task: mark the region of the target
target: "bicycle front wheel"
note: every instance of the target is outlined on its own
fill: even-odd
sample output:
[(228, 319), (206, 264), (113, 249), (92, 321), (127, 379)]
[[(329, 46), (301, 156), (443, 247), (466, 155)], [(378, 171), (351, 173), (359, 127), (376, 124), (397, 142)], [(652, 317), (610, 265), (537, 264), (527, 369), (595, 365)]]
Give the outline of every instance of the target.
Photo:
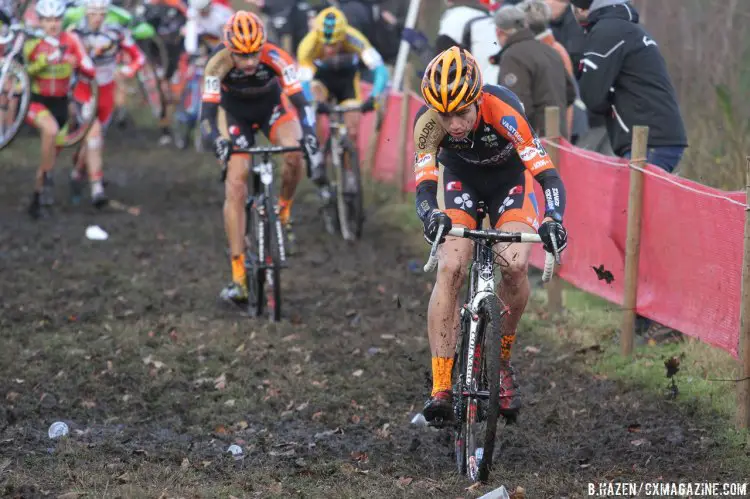
[(248, 292), (248, 316), (257, 317), (261, 315), (265, 308), (265, 297), (264, 292), (265, 274), (262, 266), (265, 241), (265, 222), (259, 211), (256, 198), (250, 196), (246, 205), (246, 237), (245, 241), (246, 255), (245, 263)]
[(29, 77), (24, 67), (15, 60), (11, 59), (1, 58), (0, 65), (3, 69), (0, 79), (0, 150), (8, 146), (17, 135), (23, 123), (29, 108), (31, 90)]
[(473, 366), (473, 374), (476, 391), (470, 390), (466, 402), (465, 428), (467, 473), (473, 481), (486, 482), (492, 467), (498, 421), (500, 414), (500, 364), (501, 344), (504, 316), (499, 299), (493, 296), (484, 300), (478, 309), (479, 324), (477, 330), (477, 347), (474, 352), (469, 352), (465, 364)]
[(68, 121), (58, 133), (56, 140), (56, 144), (61, 147), (70, 147), (78, 145), (86, 136), (97, 117), (97, 113), (99, 90), (96, 80), (92, 80), (86, 83), (79, 81), (74, 84), (69, 95), (69, 112)]
[(273, 321), (280, 321), (282, 300), (281, 295), (281, 281), (280, 276), (281, 272), (282, 260), (284, 258), (283, 247), (283, 229), (276, 213), (274, 198), (270, 195), (265, 197), (264, 210), (266, 214), (266, 239), (264, 264), (265, 272), (265, 300), (268, 310), (269, 319)]
[(341, 144), (341, 156), (334, 163), (336, 179), (336, 200), (338, 217), (341, 233), (344, 239), (350, 241), (361, 237), (364, 214), (358, 153), (356, 149), (346, 137)]

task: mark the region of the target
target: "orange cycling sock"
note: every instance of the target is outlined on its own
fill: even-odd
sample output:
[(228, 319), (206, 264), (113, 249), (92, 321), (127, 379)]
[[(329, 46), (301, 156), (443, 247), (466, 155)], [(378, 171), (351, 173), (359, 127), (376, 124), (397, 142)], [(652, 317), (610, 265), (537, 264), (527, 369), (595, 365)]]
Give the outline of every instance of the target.
[(515, 333), (507, 335), (503, 335), (501, 338), (501, 361), (509, 361), (511, 357), (512, 349), (516, 337)]
[(246, 276), (245, 263), (245, 254), (242, 254), (231, 257), (232, 277), (234, 283), (245, 285)]
[(443, 358), (445, 357), (432, 357), (433, 388), (431, 395), (432, 396), (441, 391), (450, 390), (452, 386), (451, 377), (454, 361), (454, 357)]
[(287, 199), (280, 196), (278, 205), (279, 207), (279, 216), (282, 224), (286, 224), (289, 220), (291, 212), (291, 208), (293, 203), (293, 199)]

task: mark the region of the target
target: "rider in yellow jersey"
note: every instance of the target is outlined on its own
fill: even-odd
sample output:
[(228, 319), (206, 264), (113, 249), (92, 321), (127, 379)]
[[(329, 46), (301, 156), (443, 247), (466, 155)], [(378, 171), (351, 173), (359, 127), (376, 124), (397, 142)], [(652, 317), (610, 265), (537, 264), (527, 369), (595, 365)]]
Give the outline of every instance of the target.
[[(343, 105), (360, 102), (359, 71), (361, 62), (374, 73), (374, 81), (371, 95), (362, 105), (362, 111), (373, 110), (388, 81), (388, 71), (380, 55), (363, 34), (349, 25), (345, 16), (338, 8), (330, 7), (321, 11), (316, 18), (314, 30), (306, 35), (298, 47), (297, 54), (299, 76), (308, 97), (320, 102), (328, 102), (334, 100)], [(359, 124), (362, 112), (354, 111), (345, 114), (344, 119), (352, 143), (357, 144)], [(325, 133), (318, 121), (317, 130), (318, 137), (322, 137)]]

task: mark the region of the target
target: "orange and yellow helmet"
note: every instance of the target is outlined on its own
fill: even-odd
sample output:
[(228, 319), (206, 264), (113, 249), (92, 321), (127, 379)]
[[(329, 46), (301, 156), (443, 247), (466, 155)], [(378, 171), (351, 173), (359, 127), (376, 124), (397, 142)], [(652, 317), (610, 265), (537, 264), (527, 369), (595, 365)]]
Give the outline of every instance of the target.
[(262, 21), (256, 14), (246, 11), (237, 11), (226, 23), (223, 30), (223, 44), (229, 51), (239, 54), (251, 54), (259, 52), (266, 40), (266, 32)]
[(421, 84), (421, 92), (426, 103), (433, 109), (441, 113), (446, 113), (460, 110), (477, 101), (480, 96), (483, 83), (481, 71), (477, 62), (470, 52), (457, 46), (453, 46), (437, 55), (427, 66)]
[(326, 45), (339, 43), (345, 40), (348, 24), (346, 17), (342, 11), (334, 7), (329, 7), (322, 10), (317, 16), (314, 23), (318, 41)]

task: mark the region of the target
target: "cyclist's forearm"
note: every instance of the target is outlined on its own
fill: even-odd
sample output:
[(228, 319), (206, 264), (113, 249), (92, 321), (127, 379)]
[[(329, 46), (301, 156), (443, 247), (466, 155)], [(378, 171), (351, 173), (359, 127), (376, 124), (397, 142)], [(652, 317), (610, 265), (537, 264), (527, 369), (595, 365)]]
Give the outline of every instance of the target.
[(315, 129), (315, 116), (311, 105), (303, 90), (302, 92), (297, 92), (289, 96), (290, 101), (297, 111), (299, 115), (303, 128)]
[(374, 71), (374, 78), (373, 85), (372, 96), (375, 97), (379, 96), (383, 91), (388, 83), (389, 75), (388, 68), (384, 65), (379, 65)]
[(27, 73), (31, 76), (35, 76), (40, 73), (48, 66), (48, 62), (45, 54), (40, 54), (36, 59), (30, 62), (26, 65), (26, 69)]
[(217, 123), (218, 112), (219, 104), (210, 102), (203, 101), (202, 104), (201, 115), (203, 118), (201, 128), (203, 133), (208, 134), (208, 138), (212, 141), (216, 139), (219, 135)]
[(534, 177), (539, 182), (542, 187), (545, 199), (545, 214), (552, 212), (556, 212), (561, 217), (564, 215), (566, 202), (566, 193), (564, 185), (560, 176), (556, 169), (550, 169), (542, 172)]
[(438, 209), (437, 194), (438, 182), (433, 180), (424, 180), (417, 185), (416, 190), (416, 211), (419, 218), (424, 222), (425, 219), (433, 209)]

